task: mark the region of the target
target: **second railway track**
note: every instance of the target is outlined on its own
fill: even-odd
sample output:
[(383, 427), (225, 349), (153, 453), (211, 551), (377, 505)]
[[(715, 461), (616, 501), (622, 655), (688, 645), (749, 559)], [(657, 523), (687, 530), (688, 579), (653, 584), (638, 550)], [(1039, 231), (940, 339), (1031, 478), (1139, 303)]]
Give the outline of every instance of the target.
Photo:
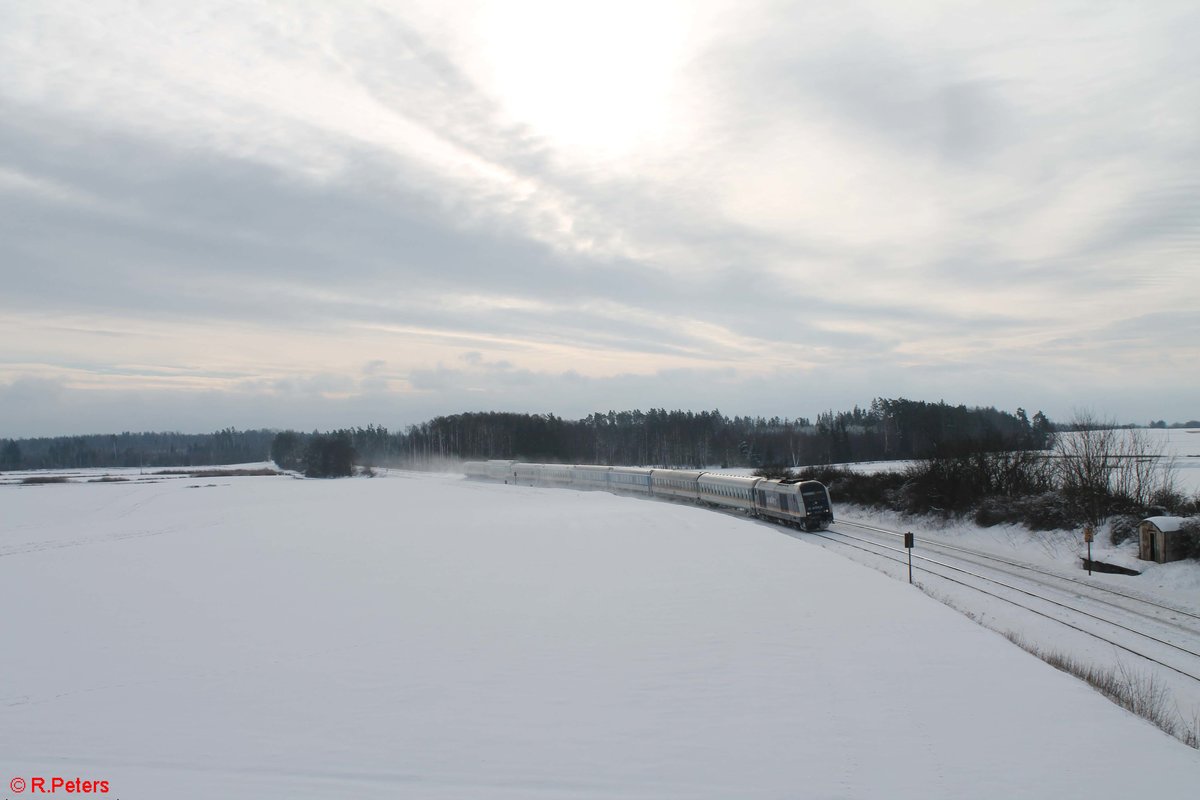
[[(941, 554), (1021, 579), (1095, 602), (1178, 630), (1188, 636), (1200, 640), (1200, 614), (1078, 576), (1074, 576), (979, 550), (950, 544), (929, 538), (919, 537), (916, 544), (919, 550)], [(904, 533), (852, 520), (840, 520), (830, 527), (832, 532), (846, 534), (842, 527), (852, 527), (856, 535), (879, 538), (883, 542), (901, 540)]]
[[(1121, 600), (1084, 594), (1072, 579), (1035, 568), (1024, 570), (1024, 565), (963, 548), (947, 546), (951, 551), (964, 551), (932, 558), (927, 554), (914, 554), (914, 562), (921, 575), (950, 582), (987, 595), (1089, 636), (1165, 669), (1195, 685), (1200, 685), (1200, 635), (1189, 612), (1148, 602), (1145, 613), (1129, 607), (1129, 601), (1146, 602), (1131, 595), (1114, 593)], [(838, 522), (825, 532), (807, 535), (900, 563), (908, 563), (905, 550), (881, 539), (881, 535), (893, 533), (884, 529), (866, 536), (840, 529), (845, 523)], [(1162, 618), (1160, 614), (1179, 612), (1186, 622)], [(920, 541), (919, 547), (933, 549), (934, 542)]]

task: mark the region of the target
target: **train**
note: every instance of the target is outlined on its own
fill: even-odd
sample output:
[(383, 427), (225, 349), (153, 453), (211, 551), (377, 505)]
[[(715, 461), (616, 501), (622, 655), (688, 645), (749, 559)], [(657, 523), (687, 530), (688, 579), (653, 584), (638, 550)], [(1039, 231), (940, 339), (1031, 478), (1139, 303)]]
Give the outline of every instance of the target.
[(686, 502), (738, 511), (808, 531), (825, 530), (833, 521), (833, 511), (827, 487), (815, 480), (772, 479), (701, 471), (655, 468), (525, 463), (514, 461), (492, 460), (466, 462), (463, 466), (467, 479), (499, 481), (517, 485), (599, 490)]

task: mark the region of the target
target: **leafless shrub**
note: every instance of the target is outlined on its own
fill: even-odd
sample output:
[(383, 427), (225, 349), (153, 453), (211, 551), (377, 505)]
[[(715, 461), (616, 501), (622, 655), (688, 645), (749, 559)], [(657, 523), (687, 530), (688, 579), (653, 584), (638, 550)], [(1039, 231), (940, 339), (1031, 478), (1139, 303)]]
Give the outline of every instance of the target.
[(1185, 744), (1196, 749), (1200, 749), (1200, 708), (1194, 709), (1190, 720), (1185, 722), (1183, 726), (1183, 731), (1180, 737)]
[(842, 468), (826, 466), (810, 466), (799, 470), (794, 476), (804, 480), (818, 480), (826, 485), (836, 502), (899, 508), (896, 499), (906, 480), (905, 476), (899, 472), (887, 471), (875, 473), (858, 473)]
[(1178, 735), (1178, 715), (1171, 712), (1169, 701), (1171, 696), (1166, 686), (1157, 681), (1153, 675), (1136, 671), (1123, 662), (1118, 660), (1118, 685), (1115, 700), (1121, 705), (1139, 716), (1143, 717), (1173, 736)]
[(69, 478), (62, 476), (30, 476), (22, 479), (21, 483), (27, 485), (54, 484), (60, 484), (70, 482)]
[(1109, 519), (1109, 540), (1112, 545), (1118, 545), (1138, 535), (1139, 515), (1115, 515)]
[(1195, 516), (1185, 519), (1181, 524), (1177, 535), (1179, 542), (1179, 547), (1183, 558), (1200, 559), (1200, 516)]
[(1048, 491), (1037, 494), (1007, 498), (1003, 497), (986, 498), (977, 508), (974, 515), (975, 522), (984, 527), (1004, 523), (1021, 523), (1033, 531), (1051, 531), (1071, 528), (1078, 522), (1078, 518), (1068, 502), (1057, 492)]
[(767, 464), (753, 471), (752, 475), (772, 480), (789, 479), (793, 478), (793, 472), (789, 467), (783, 464)]

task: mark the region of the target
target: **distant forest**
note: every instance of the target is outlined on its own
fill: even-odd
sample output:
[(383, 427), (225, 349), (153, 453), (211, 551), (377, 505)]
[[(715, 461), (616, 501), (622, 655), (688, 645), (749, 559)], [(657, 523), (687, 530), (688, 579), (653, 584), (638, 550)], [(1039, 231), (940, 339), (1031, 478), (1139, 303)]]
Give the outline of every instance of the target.
[(112, 434), (0, 440), (0, 470), (33, 469), (70, 469), (96, 467), (148, 467), (193, 466), (260, 462), (269, 459), (270, 448), (276, 432), (271, 430), (240, 431), (229, 428), (210, 434), (188, 434), (169, 432)]
[(567, 420), (553, 415), (488, 412), (447, 415), (393, 433), (380, 425), (309, 434), (295, 431), (225, 429), (212, 434), (140, 433), (0, 440), (0, 470), (58, 468), (198, 466), (275, 460), (281, 467), (303, 470), (320, 443), (352, 448), (357, 464), (421, 468), (454, 459), (515, 459), (528, 461), (630, 465), (751, 467), (821, 465), (857, 461), (928, 458), (981, 450), (1045, 449), (1055, 426), (1039, 411), (1029, 418), (1023, 408), (1014, 412), (880, 397), (867, 408), (822, 413), (815, 418), (727, 417), (718, 410), (698, 412), (659, 409), (596, 413), (579, 420)]

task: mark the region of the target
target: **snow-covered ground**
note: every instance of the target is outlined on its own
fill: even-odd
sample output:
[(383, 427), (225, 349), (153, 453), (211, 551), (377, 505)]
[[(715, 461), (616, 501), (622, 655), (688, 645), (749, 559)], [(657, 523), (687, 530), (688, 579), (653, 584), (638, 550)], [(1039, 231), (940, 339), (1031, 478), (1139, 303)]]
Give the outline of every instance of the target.
[(300, 481), (282, 477), (0, 487), (0, 710), (0, 778), (105, 779), (120, 798), (664, 798), (843, 797), (848, 798), (1193, 797), (1200, 778), (1200, 755), (921, 592), (767, 525), (695, 508), (594, 493), (465, 482), (458, 478), (393, 472), (376, 480)]
[(1015, 525), (981, 529), (965, 524), (940, 524), (935, 520), (906, 519), (841, 506), (838, 519), (826, 534), (804, 535), (808, 541), (904, 581), (908, 576), (898, 532), (911, 530), (915, 535), (913, 579), (924, 591), (993, 630), (1017, 637), (1026, 645), (1086, 667), (1110, 672), (1137, 695), (1158, 698), (1143, 707), (1185, 740), (1200, 735), (1200, 567), (1193, 560), (1163, 565), (1140, 561), (1120, 548), (1096, 544), (1094, 558), (1143, 570), (1141, 575), (1087, 574), (1078, 555), (1087, 551), (1079, 535), (1064, 531), (1031, 532)]

